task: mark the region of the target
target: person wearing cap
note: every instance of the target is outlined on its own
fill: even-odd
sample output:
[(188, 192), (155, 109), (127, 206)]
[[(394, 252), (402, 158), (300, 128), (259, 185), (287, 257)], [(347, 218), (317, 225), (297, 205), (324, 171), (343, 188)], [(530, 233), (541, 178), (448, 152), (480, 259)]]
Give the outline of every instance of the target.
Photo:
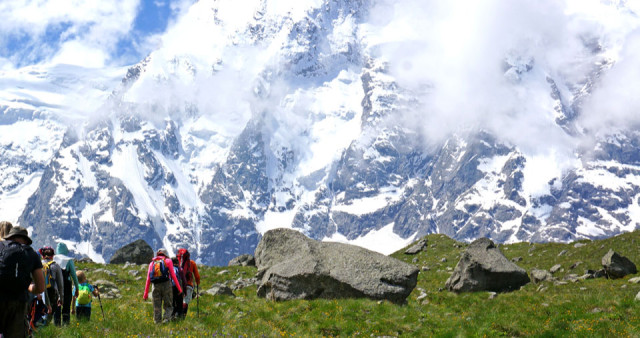
[[(30, 294), (41, 294), (45, 289), (45, 282), (39, 255), (30, 246), (32, 242), (28, 235), (28, 231), (23, 227), (17, 226), (11, 228), (7, 234), (3, 237), (4, 241), (0, 241), (0, 269), (3, 273), (0, 277), (0, 281), (3, 285), (0, 289), (0, 336), (9, 337), (27, 337), (27, 330), (24, 319), (27, 303), (30, 298)], [(5, 270), (12, 271), (8, 276), (4, 274)], [(18, 277), (14, 277), (13, 270)]]
[[(143, 298), (144, 300), (148, 300), (149, 285), (153, 282), (153, 289), (152, 293), (154, 314), (154, 322), (157, 323), (170, 321), (172, 316), (173, 308), (172, 303), (173, 299), (172, 280), (177, 287), (180, 295), (182, 290), (174, 270), (172, 261), (165, 249), (159, 249), (149, 265)], [(163, 319), (162, 310), (164, 307), (164, 321)]]

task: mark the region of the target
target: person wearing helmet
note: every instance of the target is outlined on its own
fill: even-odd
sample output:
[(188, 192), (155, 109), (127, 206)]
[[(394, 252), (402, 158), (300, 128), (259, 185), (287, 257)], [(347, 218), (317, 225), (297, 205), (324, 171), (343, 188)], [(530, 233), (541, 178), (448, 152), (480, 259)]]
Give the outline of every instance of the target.
[[(149, 265), (143, 298), (144, 300), (148, 299), (149, 286), (153, 283), (153, 289), (152, 293), (154, 314), (154, 323), (164, 322), (165, 323), (171, 320), (173, 309), (173, 294), (171, 280), (176, 285), (180, 294), (182, 293), (182, 289), (175, 273), (172, 261), (165, 249), (159, 249)], [(164, 316), (161, 314), (164, 307)]]
[(46, 246), (38, 250), (42, 257), (42, 262), (45, 278), (45, 282), (47, 290), (47, 296), (50, 301), (53, 315), (52, 317), (48, 317), (48, 320), (54, 319), (54, 323), (57, 327), (61, 325), (61, 311), (62, 301), (64, 298), (64, 281), (61, 267), (53, 260), (55, 253), (54, 248)]

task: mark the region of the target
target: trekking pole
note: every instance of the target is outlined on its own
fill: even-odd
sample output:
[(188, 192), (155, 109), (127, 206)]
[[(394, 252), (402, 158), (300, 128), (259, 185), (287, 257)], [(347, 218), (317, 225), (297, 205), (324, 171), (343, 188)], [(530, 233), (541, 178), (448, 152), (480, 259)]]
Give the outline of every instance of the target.
[(101, 310), (103, 318), (103, 322), (105, 319), (104, 313), (101, 301), (99, 287), (98, 289), (97, 285), (94, 285), (94, 286), (98, 292), (98, 297), (99, 303)]

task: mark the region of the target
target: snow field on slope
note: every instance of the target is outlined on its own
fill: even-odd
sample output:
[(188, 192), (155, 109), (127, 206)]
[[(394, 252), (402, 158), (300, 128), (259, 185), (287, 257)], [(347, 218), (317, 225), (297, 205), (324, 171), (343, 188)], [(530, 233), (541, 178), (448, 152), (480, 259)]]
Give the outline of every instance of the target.
[(388, 255), (412, 243), (415, 239), (415, 234), (406, 239), (402, 238), (393, 232), (394, 223), (391, 223), (378, 230), (372, 230), (365, 235), (353, 240), (349, 240), (344, 236), (338, 233), (334, 233), (331, 237), (324, 238), (323, 241), (333, 242), (337, 242), (360, 246), (369, 250), (381, 253), (381, 254)]

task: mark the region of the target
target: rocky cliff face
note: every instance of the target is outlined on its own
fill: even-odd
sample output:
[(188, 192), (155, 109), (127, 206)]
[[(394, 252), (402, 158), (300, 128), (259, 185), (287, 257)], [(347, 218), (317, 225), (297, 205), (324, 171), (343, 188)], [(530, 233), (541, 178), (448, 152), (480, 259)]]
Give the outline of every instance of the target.
[[(144, 239), (155, 249), (163, 246), (174, 252), (186, 246), (201, 263), (222, 265), (242, 253), (252, 253), (263, 232), (276, 227), (296, 228), (314, 239), (346, 241), (390, 252), (427, 233), (442, 233), (462, 241), (486, 236), (498, 242), (531, 241), (570, 241), (582, 238), (603, 238), (635, 229), (640, 221), (640, 134), (632, 129), (599, 138), (595, 145), (575, 150), (574, 165), (531, 187), (538, 179), (539, 159), (489, 130), (466, 131), (435, 142), (425, 142), (424, 131), (402, 117), (422, 107), (428, 87), (418, 90), (402, 86), (394, 77), (388, 61), (363, 39), (363, 27), (372, 4), (366, 1), (326, 1), (280, 13), (264, 1), (248, 7), (242, 22), (231, 22), (215, 1), (199, 1), (187, 15), (212, 37), (202, 36), (205, 51), (177, 50), (170, 43), (127, 71), (107, 99), (96, 105), (103, 114), (81, 125), (69, 127), (39, 110), (3, 106), (3, 127), (29, 121), (49, 131), (46, 143), (34, 135), (32, 143), (49, 149), (49, 156), (34, 157), (16, 150), (17, 143), (2, 143), (2, 193), (5, 198), (20, 191), (25, 196), (17, 223), (31, 227), (36, 246), (65, 240), (75, 253), (108, 261), (117, 249), (137, 239)], [(552, 107), (552, 124), (570, 137), (585, 133), (576, 122), (583, 101), (611, 66), (599, 48), (591, 48), (592, 56), (601, 61), (577, 80), (548, 75), (535, 84), (546, 88)], [(504, 57), (503, 76), (517, 86), (529, 72), (546, 72), (530, 58)], [(257, 49), (261, 58), (243, 58), (241, 52)]]

